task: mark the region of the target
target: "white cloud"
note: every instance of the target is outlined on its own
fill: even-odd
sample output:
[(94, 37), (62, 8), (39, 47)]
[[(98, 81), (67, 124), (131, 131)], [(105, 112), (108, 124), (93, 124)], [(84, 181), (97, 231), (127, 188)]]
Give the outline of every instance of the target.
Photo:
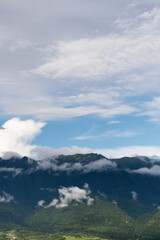
[(93, 162), (90, 163), (83, 166), (83, 172), (86, 173), (92, 172), (95, 171), (105, 171), (109, 169), (113, 169), (117, 167), (115, 166), (117, 166), (115, 162), (105, 159), (100, 159), (100, 160)]
[(38, 160), (42, 160), (48, 158), (50, 158), (54, 156), (63, 155), (68, 155), (81, 154), (85, 154), (90, 153), (93, 151), (89, 148), (81, 148), (76, 146), (68, 147), (64, 147), (56, 149), (53, 149), (49, 147), (36, 146), (30, 150), (30, 156), (34, 159)]
[(145, 168), (141, 168), (136, 170), (133, 170), (130, 172), (138, 174), (156, 176), (160, 176), (160, 166), (158, 165), (154, 165), (154, 166), (150, 168), (146, 168), (145, 166)]
[(90, 197), (91, 190), (90, 192), (88, 184), (85, 184), (83, 189), (76, 187), (71, 187), (65, 188), (67, 187), (63, 187), (59, 189), (58, 188), (59, 195), (59, 199), (53, 199), (49, 204), (45, 206), (44, 203), (45, 203), (44, 200), (39, 201), (38, 204), (39, 206), (47, 208), (52, 207), (61, 208), (66, 207), (73, 201), (79, 202), (80, 203), (84, 201), (88, 204), (86, 205), (92, 205), (94, 200), (94, 199)]
[[(123, 22), (124, 27), (124, 31), (119, 34), (110, 34), (103, 37), (81, 39), (73, 41), (61, 42), (56, 46), (57, 53), (53, 58), (49, 58), (47, 63), (42, 64), (36, 69), (31, 72), (49, 78), (57, 79), (71, 78), (73, 82), (78, 78), (82, 78), (82, 81), (88, 79), (91, 81), (95, 79), (101, 80), (108, 79), (104, 81), (111, 81), (110, 76), (116, 76), (115, 83), (119, 80), (116, 75), (121, 74), (127, 75), (132, 71), (140, 70), (144, 73), (148, 69), (152, 70), (153, 67), (159, 74), (159, 67), (158, 69), (160, 59), (159, 55), (160, 49), (160, 43), (158, 34), (159, 26), (159, 16), (160, 10), (156, 8), (149, 12), (145, 12), (136, 18), (129, 19), (125, 19), (127, 23), (130, 19), (133, 27), (126, 31), (126, 23)], [(131, 78), (128, 82), (132, 83)]]
[(137, 201), (137, 197), (138, 195), (135, 191), (131, 191), (132, 199), (136, 201)]
[(82, 136), (78, 136), (71, 139), (75, 140), (85, 140), (94, 138), (96, 136), (83, 135)]
[[(117, 19), (116, 25), (122, 28), (100, 37), (94, 37), (72, 40), (60, 41), (56, 44), (45, 46), (41, 54), (44, 54), (33, 70), (24, 72), (30, 72), (32, 76), (27, 76), (19, 83), (25, 82), (29, 82), (28, 88), (32, 90), (32, 84), (37, 86), (37, 96), (34, 96), (35, 90), (30, 98), (30, 104), (24, 90), (23, 95), (23, 104), (20, 100), (22, 96), (17, 100), (13, 101), (12, 96), (9, 97), (11, 101), (5, 99), (0, 103), (5, 110), (5, 114), (34, 115), (40, 119), (47, 120), (61, 119), (77, 117), (92, 114), (105, 118), (114, 117), (118, 115), (128, 115), (137, 111), (136, 104), (139, 108), (139, 104), (132, 100), (127, 101), (126, 96), (130, 95), (135, 96), (145, 94), (153, 94), (153, 92), (160, 92), (159, 83), (159, 63), (160, 59), (159, 22), (159, 8), (155, 8), (150, 11), (140, 12), (138, 16), (134, 17)], [(29, 40), (20, 40), (19, 47), (24, 47), (30, 44)], [(43, 99), (37, 100), (39, 94)], [(43, 60), (45, 64), (40, 64)], [(62, 92), (62, 94), (57, 94), (57, 92)], [(149, 83), (152, 78), (152, 84)], [(18, 88), (18, 83), (15, 88)], [(20, 91), (17, 91), (18, 96)], [(37, 78), (41, 80), (36, 81)], [(33, 80), (27, 80), (28, 78)]]
[[(46, 206), (45, 207), (45, 208), (56, 207), (57, 207), (58, 199), (54, 199), (50, 202), (52, 203), (50, 203)], [(67, 204), (66, 206), (68, 206)], [(63, 207), (63, 206), (62, 205), (62, 207)], [(64, 205), (64, 207), (65, 207), (65, 206)]]
[[(5, 37), (0, 40), (0, 45), (3, 49), (1, 57), (2, 63), (0, 67), (0, 106), (1, 114), (6, 116), (33, 116), (42, 120), (48, 120), (63, 119), (91, 115), (96, 115), (102, 118), (112, 118), (122, 115), (128, 115), (138, 112), (138, 107), (142, 113), (151, 117), (151, 121), (159, 122), (159, 98), (155, 98), (146, 104), (140, 104), (136, 96), (143, 96), (142, 103), (148, 97), (157, 96), (160, 92), (160, 83), (159, 79), (160, 71), (159, 67), (160, 57), (160, 31), (159, 33), (160, 11), (158, 1), (142, 0), (130, 1), (130, 7), (136, 6), (145, 5), (145, 11), (140, 6), (138, 10), (132, 8), (128, 14), (125, 10), (129, 2), (123, 1), (101, 2), (95, 1), (92, 11), (89, 10), (91, 5), (90, 1), (70, 1), (66, 5), (65, 1), (51, 2), (36, 1), (35, 5), (39, 2), (39, 14), (35, 16), (34, 11), (30, 4), (26, 1), (20, 4), (20, 1), (14, 0), (14, 3), (5, 2), (4, 4), (0, 4), (3, 18), (1, 19), (4, 24), (0, 26), (0, 35)], [(43, 158), (52, 156), (52, 149), (45, 147), (36, 146), (35, 150), (28, 139), (25, 143), (15, 139), (16, 146), (8, 140), (3, 148), (0, 145), (0, 151), (15, 151), (27, 155), (32, 151), (33, 156), (39, 156), (40, 150)], [(150, 154), (154, 152), (159, 153), (156, 147), (149, 147), (149, 149), (135, 146), (136, 153), (145, 153)], [(130, 147), (129, 152), (122, 152), (125, 154), (134, 154)], [(78, 136), (79, 139), (85, 139), (91, 136)], [(108, 21), (104, 21), (105, 16), (111, 16)], [(66, 37), (66, 32), (74, 33)], [(115, 151), (111, 149), (110, 154), (114, 155)], [(65, 31), (62, 30), (63, 21)], [(80, 28), (75, 27), (76, 22)], [(55, 8), (51, 7), (45, 7), (55, 5)], [(52, 23), (52, 31), (50, 31), (51, 27), (50, 23)], [(52, 34), (54, 30), (57, 34)], [(132, 99), (127, 97), (132, 95)], [(117, 21), (113, 22), (117, 17)], [(32, 48), (33, 45), (37, 47)]]
[(11, 51), (14, 51), (18, 49), (25, 49), (26, 48), (35, 46), (37, 44), (30, 42), (32, 41), (22, 39), (18, 39), (14, 44), (10, 46)]
[(153, 97), (152, 101), (149, 101), (144, 104), (145, 109), (144, 112), (143, 112), (139, 115), (143, 115), (151, 117), (150, 118), (149, 122), (150, 121), (153, 122), (157, 123), (155, 122), (159, 123), (160, 121), (160, 98), (159, 96), (157, 97)]
[[(53, 157), (59, 155), (72, 155), (78, 153), (84, 154), (93, 152), (93, 150), (88, 148), (81, 148), (76, 146), (60, 148), (58, 149), (53, 149), (49, 147), (32, 145), (31, 143), (35, 136), (40, 133), (45, 123), (41, 122), (36, 122), (33, 120), (23, 120), (23, 121), (18, 118), (13, 118), (8, 121), (4, 124), (0, 130), (0, 143), (1, 141), (0, 150), (0, 157), (4, 157), (5, 160), (13, 156), (18, 157), (25, 155), (32, 158), (36, 160), (40, 160)], [(121, 147), (113, 149), (94, 149), (94, 153), (95, 152), (102, 154), (108, 158), (116, 158), (126, 156), (133, 156), (137, 155), (142, 156), (147, 156), (151, 157), (156, 156), (160, 156), (160, 146), (129, 146), (127, 147)], [(45, 165), (43, 161), (38, 165), (43, 168), (47, 168), (51, 167), (54, 171), (71, 171), (75, 170), (84, 171), (98, 169), (98, 164), (100, 172), (106, 167), (111, 167), (110, 162), (105, 159), (100, 160), (90, 165), (86, 165), (82, 166), (81, 164), (76, 164), (72, 166), (70, 165), (64, 165), (58, 166), (55, 164), (52, 168), (50, 162), (45, 161)], [(115, 137), (127, 137), (135, 135), (130, 133), (120, 134), (120, 132), (115, 135)]]
[[(158, 63), (160, 59), (159, 29), (158, 24), (160, 10), (155, 7), (152, 11), (141, 12), (137, 17), (133, 16), (119, 19), (115, 23), (121, 25), (121, 30), (114, 26), (113, 31), (106, 34), (102, 31), (98, 36), (94, 34), (83, 38), (73, 37), (69, 40), (58, 40), (56, 45), (54, 40), (51, 45), (47, 42), (42, 44), (27, 36), (14, 40), (10, 46), (13, 51), (7, 54), (8, 59), (13, 59), (8, 68), (13, 65), (13, 60), (17, 56), (21, 56), (15, 59), (20, 59), (12, 71), (8, 71), (2, 74), (2, 83), (0, 107), (3, 111), (4, 115), (11, 115), (35, 116), (40, 119), (45, 120), (63, 119), (89, 115), (92, 114), (105, 118), (134, 113), (137, 109), (135, 102), (126, 102), (125, 95), (131, 95), (160, 91), (156, 84), (159, 84), (159, 67)], [(25, 7), (24, 16), (29, 11), (32, 16), (33, 12), (25, 3), (21, 4), (16, 4), (13, 8), (12, 4), (7, 4), (1, 8), (10, 9), (14, 15)], [(110, 4), (103, 1), (103, 6), (112, 8), (115, 3)], [(58, 3), (56, 5), (60, 14), (64, 13)], [(105, 10), (96, 3), (96, 9)], [(41, 3), (38, 4), (43, 7), (43, 9), (47, 10), (45, 5)], [(73, 12), (67, 7), (69, 13), (74, 15), (74, 10)], [(32, 76), (21, 74), (30, 72)], [(132, 24), (126, 27), (126, 23), (131, 22)], [(79, 10), (83, 16), (83, 12), (80, 7)], [(36, 47), (32, 49), (34, 45), (42, 47)], [(90, 5), (87, 1), (88, 10)], [(152, 78), (152, 85), (149, 83)], [(63, 94), (56, 94), (61, 91)], [(24, 51), (18, 51), (19, 48)], [(95, 10), (94, 14), (98, 14)], [(78, 6), (81, 6), (77, 1)], [(56, 9), (50, 8), (54, 11)], [(137, 81), (139, 87), (137, 88)]]
[(41, 132), (41, 128), (46, 124), (42, 122), (36, 122), (33, 120), (21, 120), (18, 118), (12, 118), (6, 122), (2, 125), (2, 129), (0, 129), (0, 143), (1, 141), (0, 148), (0, 156), (2, 157), (5, 152), (15, 152), (23, 156), (25, 155), (29, 155), (30, 151), (35, 147), (32, 145), (30, 145), (30, 143), (34, 138), (35, 136)]
[(121, 131), (123, 132), (119, 131), (111, 130), (109, 131), (103, 134), (105, 135), (102, 135), (107, 137), (122, 138), (126, 138), (135, 136), (141, 134), (135, 131)]
[[(147, 7), (150, 1), (145, 0), (147, 6), (145, 11), (140, 7), (139, 11), (134, 9), (130, 10), (127, 8), (128, 2), (124, 1), (119, 1), (111, 2), (102, 0), (100, 5), (97, 0), (92, 4), (92, 11), (90, 11), (91, 4), (89, 0), (85, 1), (70, 1), (66, 4), (64, 0), (59, 2), (53, 1), (48, 1), (44, 5), (43, 1), (35, 1), (34, 6), (38, 3), (39, 9), (39, 14), (35, 16), (34, 10), (30, 6), (25, 0), (22, 4), (18, 0), (14, 0), (14, 3), (0, 3), (4, 25), (0, 27), (1, 36), (5, 36), (3, 28), (6, 28), (9, 34), (8, 39), (3, 47), (4, 56), (2, 56), (2, 62), (0, 72), (1, 77), (0, 82), (2, 86), (0, 90), (0, 108), (3, 115), (24, 116), (35, 116), (40, 119), (45, 120), (49, 120), (78, 117), (92, 114), (106, 118), (124, 114), (128, 115), (136, 111), (138, 104), (131, 100), (128, 102), (125, 97), (128, 95), (134, 95), (155, 92), (160, 92), (159, 83), (159, 63), (160, 59), (159, 16), (160, 11), (158, 7), (158, 1), (152, 1), (151, 7)], [(130, 1), (131, 6), (136, 5), (144, 1)], [(69, 34), (66, 38), (66, 32), (75, 33)], [(31, 73), (30, 76), (22, 73)], [(131, 12), (127, 14), (126, 9)], [(74, 24), (78, 24), (77, 29)], [(51, 27), (52, 22), (52, 31), (50, 31)], [(117, 21), (113, 22), (117, 17)], [(94, 24), (89, 24), (93, 21)]]
[(21, 174), (22, 170), (23, 169), (17, 168), (12, 168), (0, 167), (0, 172), (8, 172), (12, 173), (14, 177), (20, 174)]
[(83, 164), (78, 162), (76, 163), (71, 164), (68, 162), (64, 163), (58, 166), (56, 160), (54, 163), (54, 158), (50, 158), (52, 159), (47, 159), (40, 161), (38, 161), (38, 166), (37, 170), (41, 169), (44, 170), (51, 170), (55, 172), (65, 172), (70, 173), (74, 171), (79, 171), (79, 172), (84, 174), (86, 173), (93, 172), (97, 171), (98, 172), (106, 171), (112, 169), (112, 170), (116, 168), (117, 164), (113, 161), (108, 160), (104, 158), (96, 161), (93, 161), (87, 164)]
[(120, 147), (111, 149), (94, 149), (94, 152), (99, 153), (103, 155), (108, 158), (120, 158), (125, 156), (129, 156), (130, 157), (138, 155), (139, 156), (146, 156), (151, 157), (160, 156), (160, 146), (128, 146), (124, 147)]
[(118, 202), (114, 200), (113, 199), (112, 204), (115, 204), (113, 205), (118, 206)]
[(139, 135), (140, 135), (140, 133), (135, 131), (121, 131), (112, 130), (108, 131), (98, 135), (88, 135), (87, 133), (81, 136), (74, 137), (73, 140), (83, 140), (90, 139), (105, 138), (103, 137), (110, 138), (128, 138), (133, 137)]
[(117, 124), (122, 123), (120, 121), (116, 120), (112, 120), (106, 123), (111, 124)]
[(12, 157), (16, 157), (20, 158), (20, 157), (25, 155), (32, 158), (36, 160), (40, 160), (59, 155), (72, 155), (78, 153), (84, 154), (87, 153), (91, 153), (92, 151), (91, 149), (87, 148), (81, 148), (76, 146), (60, 148), (58, 149), (53, 149), (49, 147), (45, 146), (41, 146), (31, 145), (32, 141), (37, 135), (41, 133), (41, 129), (45, 126), (45, 122), (37, 122), (31, 119), (29, 120), (21, 120), (18, 118), (12, 118), (6, 122), (2, 125), (2, 129), (0, 129), (0, 156), (4, 159), (8, 159)]
[(20, 159), (21, 157), (21, 155), (16, 152), (6, 151), (8, 152), (3, 152), (3, 159), (6, 160), (12, 158), (16, 158)]
[[(76, 106), (76, 104), (85, 105), (91, 105), (95, 104), (101, 106), (112, 106), (118, 104), (120, 104), (119, 95), (119, 93), (118, 92), (111, 89), (105, 89), (105, 91), (103, 92), (93, 92), (81, 93), (77, 95), (73, 95), (66, 97), (62, 97), (57, 99), (57, 103), (64, 105), (65, 103), (65, 106), (69, 106), (73, 104), (73, 101)], [(107, 90), (107, 95), (106, 93)]]
[(41, 192), (42, 191), (55, 192), (57, 190), (54, 188), (47, 187), (49, 188), (40, 188)]
[(0, 196), (0, 202), (8, 203), (14, 200), (14, 197), (13, 196), (9, 194), (4, 191), (3, 190), (3, 194), (4, 195)]
[(43, 207), (45, 203), (45, 201), (43, 200), (39, 200), (41, 201), (38, 201), (37, 205), (40, 207)]
[[(143, 36), (136, 38), (131, 35), (136, 33), (134, 32), (130, 35), (125, 35), (121, 36), (113, 35), (95, 39), (84, 39), (76, 41), (60, 43), (57, 48), (58, 50), (58, 57), (53, 59), (49, 62), (37, 68), (33, 73), (42, 75), (45, 77), (54, 78), (52, 79), (61, 78), (80, 78), (84, 79), (89, 78), (108, 78), (116, 74), (135, 70), (136, 68), (143, 69), (155, 65), (158, 67), (155, 61), (159, 59), (159, 39), (155, 36), (157, 44), (156, 45), (151, 42), (151, 37), (149, 34), (150, 39), (147, 39)], [(153, 58), (150, 58), (150, 54), (152, 54)]]
[(92, 105), (90, 106), (82, 106), (66, 108), (64, 107), (48, 107), (44, 108), (34, 109), (33, 110), (32, 114), (36, 116), (40, 119), (48, 120), (63, 119), (78, 117), (82, 116), (93, 115), (97, 115), (103, 118), (110, 118), (116, 116), (123, 115), (127, 115), (136, 112), (138, 112), (138, 109), (134, 107), (132, 107), (128, 105), (122, 104), (118, 104), (118, 105), (110, 107), (111, 108), (105, 108)]

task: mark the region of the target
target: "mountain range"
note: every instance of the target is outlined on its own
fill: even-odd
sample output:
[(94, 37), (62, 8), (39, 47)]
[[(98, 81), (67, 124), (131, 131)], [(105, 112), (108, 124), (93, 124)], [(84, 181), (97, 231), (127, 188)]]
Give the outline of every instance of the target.
[(53, 233), (56, 232), (62, 232), (66, 234), (74, 234), (78, 233), (105, 238), (121, 240), (132, 239), (156, 240), (160, 239), (160, 231), (159, 227), (160, 221), (160, 161), (158, 158), (136, 157), (126, 157), (118, 159), (109, 159), (99, 154), (91, 153), (93, 154), (79, 154), (66, 156), (62, 155), (38, 161), (27, 157), (20, 158), (0, 159), (0, 229), (27, 229), (37, 231)]

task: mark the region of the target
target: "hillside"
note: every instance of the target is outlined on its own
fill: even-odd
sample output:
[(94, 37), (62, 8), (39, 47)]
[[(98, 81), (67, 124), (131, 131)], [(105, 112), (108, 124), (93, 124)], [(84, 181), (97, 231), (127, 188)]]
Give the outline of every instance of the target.
[(72, 233), (80, 233), (114, 239), (136, 239), (138, 235), (143, 239), (158, 239), (160, 236), (158, 226), (160, 222), (159, 212), (160, 198), (160, 179), (158, 174), (159, 164), (158, 160), (139, 157), (131, 158), (109, 159), (97, 154), (87, 154), (85, 155), (78, 154), (67, 156), (59, 156), (44, 160), (38, 161), (25, 157), (21, 158), (12, 158), (8, 160), (0, 159), (0, 230), (18, 229), (26, 229), (51, 233), (57, 232)]

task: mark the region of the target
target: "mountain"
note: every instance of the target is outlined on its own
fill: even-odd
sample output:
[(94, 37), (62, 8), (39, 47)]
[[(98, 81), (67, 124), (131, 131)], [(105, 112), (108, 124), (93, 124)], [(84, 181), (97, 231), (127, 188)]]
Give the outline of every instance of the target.
[(150, 159), (146, 157), (126, 157), (119, 159), (108, 159), (101, 155), (100, 154), (80, 154), (65, 156), (56, 156), (44, 160), (36, 161), (27, 157), (19, 158), (13, 158), (6, 160), (0, 158), (0, 230), (11, 229), (27, 229), (45, 232), (81, 233), (113, 239), (151, 239), (155, 240), (160, 238), (159, 223), (160, 225), (160, 214), (159, 210), (160, 202), (160, 161), (157, 159)]

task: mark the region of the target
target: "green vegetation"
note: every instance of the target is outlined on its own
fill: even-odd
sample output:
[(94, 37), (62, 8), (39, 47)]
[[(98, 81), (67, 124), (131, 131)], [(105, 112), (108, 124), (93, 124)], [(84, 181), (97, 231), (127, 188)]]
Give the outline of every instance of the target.
[[(136, 174), (131, 171), (144, 167), (152, 167), (153, 163), (147, 158), (129, 158), (125, 157), (120, 159), (110, 160), (116, 162), (117, 168), (110, 168), (103, 171), (91, 171), (85, 172), (76, 170), (70, 171), (52, 171), (51, 169), (39, 168), (38, 162), (25, 157), (21, 159), (0, 160), (0, 167), (4, 169), (10, 168), (14, 171), (6, 171), (0, 172), (0, 195), (4, 200), (0, 204), (0, 239), (34, 240), (38, 239), (53, 240), (97, 240), (100, 238), (108, 240), (156, 240), (160, 239), (160, 213), (157, 207), (160, 206), (160, 178), (155, 176)], [(92, 205), (87, 205), (86, 200), (81, 202), (71, 201), (67, 207), (59, 208), (53, 207), (47, 208), (37, 206), (38, 201), (43, 200), (46, 207), (54, 199), (60, 199), (59, 191), (64, 187), (67, 189), (75, 185), (79, 189), (83, 189), (86, 182), (89, 187), (88, 191), (90, 196), (94, 201)], [(104, 158), (102, 155), (94, 154), (77, 154), (70, 156), (60, 156), (55, 159), (47, 160), (49, 165), (56, 162), (64, 167), (69, 166), (70, 169), (76, 163), (90, 167), (94, 162)], [(8, 199), (5, 204), (4, 192), (9, 194), (15, 198), (11, 203)], [(15, 175), (13, 174), (16, 168), (21, 169), (21, 174)], [(135, 192), (135, 198), (131, 194)]]
[[(95, 197), (94, 205), (88, 206), (84, 203), (72, 202), (68, 207), (60, 208), (50, 207), (52, 208), (39, 208), (30, 210), (27, 214), (23, 214), (21, 206), (15, 208), (11, 205), (5, 206), (3, 214), (7, 213), (4, 222), (1, 217), (0, 228), (1, 229), (0, 240), (9, 239), (6, 234), (11, 233), (12, 228), (16, 231), (11, 234), (16, 236), (18, 240), (27, 240), (42, 239), (49, 240), (53, 239), (58, 240), (79, 240), (83, 239), (87, 240), (103, 238), (103, 239), (120, 240), (134, 240), (138, 238), (141, 240), (158, 240), (160, 235), (159, 224), (160, 226), (160, 212), (157, 210), (147, 209), (151, 210), (135, 219), (131, 217), (114, 202), (111, 202), (101, 198)], [(130, 202), (132, 206), (132, 201), (130, 201)], [(15, 218), (15, 223), (13, 223)], [(138, 204), (134, 206), (138, 206)]]
[[(138, 238), (142, 240), (155, 240), (159, 239), (160, 233), (159, 229), (160, 219), (160, 213), (159, 211), (132, 200), (122, 199), (116, 199), (116, 201), (111, 201), (95, 196), (93, 196), (95, 200), (93, 204), (89, 206), (85, 203), (78, 203), (73, 201), (68, 207), (60, 208), (50, 207), (52, 208), (42, 208), (26, 209), (22, 206), (17, 204), (0, 204), (0, 231), (2, 232), (0, 235), (0, 239), (8, 239), (6, 236), (7, 231), (15, 230), (14, 233), (18, 239), (26, 240), (41, 239), (51, 240), (49, 239), (64, 240), (64, 235), (67, 240), (79, 240), (86, 235), (85, 240), (89, 240), (91, 236), (98, 239), (100, 237), (104, 239), (119, 240), (134, 240)], [(73, 236), (77, 239), (70, 238), (65, 236)], [(129, 211), (132, 217), (127, 214)]]
[(52, 208), (44, 209), (42, 208), (34, 212), (29, 216), (25, 220), (25, 224), (29, 227), (31, 227), (37, 230), (41, 230), (49, 232), (55, 231), (56, 232), (66, 232), (70, 233), (73, 232), (88, 233), (91, 235), (105, 237), (111, 237), (118, 238), (118, 233), (121, 233), (121, 235), (127, 236), (129, 232), (129, 228), (125, 221), (132, 222), (132, 220), (127, 214), (117, 207), (114, 203), (97, 198), (92, 206), (87, 206), (83, 203), (78, 203), (74, 202), (67, 207), (63, 208)]
[[(21, 230), (22, 231), (17, 231), (11, 230), (13, 231), (0, 232), (0, 240), (34, 240), (102, 240), (102, 239), (93, 237), (89, 236), (80, 236), (79, 234), (79, 237), (71, 236), (64, 236), (60, 233), (50, 234), (44, 234), (37, 232)], [(104, 240), (112, 240), (110, 239), (103, 239)]]

